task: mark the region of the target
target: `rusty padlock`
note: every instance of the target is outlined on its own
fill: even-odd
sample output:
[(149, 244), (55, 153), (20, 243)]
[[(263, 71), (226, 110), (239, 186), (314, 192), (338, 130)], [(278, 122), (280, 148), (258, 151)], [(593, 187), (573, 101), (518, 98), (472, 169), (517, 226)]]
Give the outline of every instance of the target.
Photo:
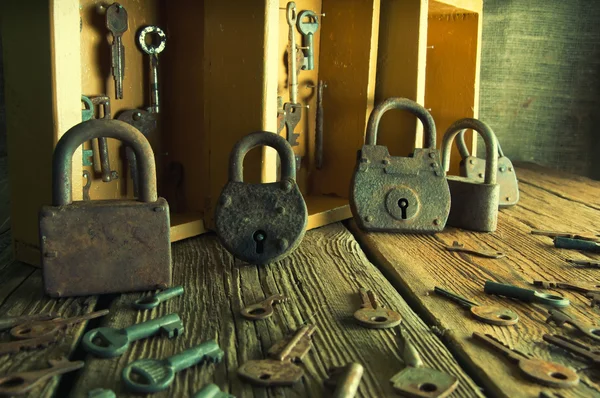
[[(369, 231), (431, 233), (443, 230), (450, 210), (450, 193), (444, 170), (441, 166), (440, 154), (436, 147), (436, 130), (432, 116), (425, 108), (413, 101), (405, 98), (389, 98), (380, 104), (372, 111), (368, 123), (366, 135), (366, 143), (358, 153), (357, 163), (351, 184), (350, 195), (350, 205), (355, 221), (362, 230)], [(390, 156), (387, 146), (376, 145), (379, 122), (384, 113), (391, 109), (408, 110), (420, 119), (424, 128), (425, 148), (415, 148), (413, 154), (408, 157), (400, 157)]]
[[(509, 158), (505, 156), (499, 142), (498, 143), (498, 167), (497, 182), (500, 187), (499, 202), (499, 207), (504, 208), (516, 205), (519, 199), (519, 194), (518, 181), (515, 170), (512, 163)], [(465, 131), (463, 129), (456, 138), (457, 147), (461, 156), (460, 169), (460, 175), (479, 182), (483, 182), (485, 173), (486, 161), (475, 156), (471, 156), (467, 147), (464, 136)]]
[[(216, 231), (225, 248), (237, 258), (252, 264), (264, 264), (277, 261), (291, 253), (300, 243), (304, 235), (308, 219), (307, 207), (296, 181), (296, 169), (294, 152), (286, 140), (274, 133), (262, 131), (252, 133), (241, 139), (234, 147), (231, 153), (229, 163), (229, 180), (222, 191), (216, 209)], [(272, 147), (277, 151), (281, 160), (281, 178), (279, 182), (259, 184), (243, 183), (243, 163), (246, 153), (252, 149), (262, 145)]]
[[(169, 208), (166, 200), (157, 196), (156, 187), (156, 172), (153, 152), (146, 138), (136, 128), (117, 120), (96, 119), (81, 123), (73, 127), (62, 136), (56, 145), (53, 156), (52, 190), (53, 206), (43, 206), (40, 212), (40, 241), (45, 291), (52, 297), (60, 297), (147, 290), (167, 287), (172, 283)], [(72, 158), (75, 151), (82, 143), (100, 137), (107, 137), (117, 139), (132, 147), (137, 156), (141, 176), (140, 196), (138, 200), (72, 201)]]
[(497, 176), (498, 148), (496, 136), (488, 125), (476, 119), (466, 118), (457, 121), (450, 126), (443, 137), (442, 148), (442, 157), (444, 168), (447, 172), (450, 165), (450, 158), (452, 143), (455, 137), (463, 130), (470, 129), (477, 131), (484, 140), (486, 147), (486, 163), (484, 181), (480, 182), (465, 177), (453, 176), (447, 176), (449, 186), (452, 199), (448, 225), (469, 230), (485, 232), (495, 231), (497, 226), (499, 195), (500, 188), (496, 181)]

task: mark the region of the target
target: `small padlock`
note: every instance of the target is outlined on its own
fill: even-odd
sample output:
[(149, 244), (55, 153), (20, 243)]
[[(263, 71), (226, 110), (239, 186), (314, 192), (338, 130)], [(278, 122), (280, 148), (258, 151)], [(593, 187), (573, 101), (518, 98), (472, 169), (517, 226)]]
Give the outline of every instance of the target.
[[(231, 153), (229, 163), (229, 180), (222, 191), (216, 209), (216, 231), (225, 248), (237, 258), (252, 264), (264, 264), (280, 260), (292, 252), (300, 243), (304, 235), (308, 219), (307, 207), (296, 181), (296, 169), (294, 152), (286, 140), (275, 133), (262, 131), (252, 133), (241, 139), (234, 147)], [(269, 146), (277, 151), (281, 160), (281, 178), (279, 182), (260, 184), (243, 183), (243, 161), (247, 152), (260, 145)]]
[[(505, 156), (499, 142), (498, 143), (498, 167), (497, 182), (500, 187), (499, 202), (499, 207), (504, 208), (516, 205), (519, 199), (519, 195), (518, 180), (512, 163), (509, 158)], [(485, 173), (486, 161), (471, 155), (466, 145), (464, 135), (465, 131), (463, 129), (456, 138), (458, 150), (461, 156), (460, 169), (461, 176), (469, 178), (479, 182), (483, 182)]]
[(500, 186), (496, 182), (498, 167), (498, 148), (496, 136), (488, 125), (476, 119), (466, 118), (453, 123), (444, 134), (442, 145), (442, 157), (444, 168), (447, 172), (450, 165), (451, 146), (454, 139), (460, 132), (466, 129), (477, 131), (484, 140), (486, 147), (486, 163), (484, 179), (481, 183), (469, 178), (456, 176), (447, 176), (449, 186), (452, 199), (448, 225), (469, 230), (485, 232), (491, 232), (496, 230), (497, 224)]
[[(358, 153), (357, 163), (351, 184), (350, 195), (350, 205), (355, 221), (362, 230), (373, 231), (430, 233), (442, 231), (446, 223), (450, 209), (450, 193), (444, 170), (441, 166), (440, 154), (436, 147), (436, 132), (434, 120), (429, 112), (414, 101), (404, 98), (389, 98), (380, 104), (372, 111), (368, 123), (366, 135), (366, 143)], [(415, 148), (413, 154), (408, 157), (394, 157), (390, 155), (387, 146), (376, 145), (379, 122), (384, 113), (391, 109), (407, 110), (417, 116), (423, 124), (425, 148)]]
[[(119, 120), (97, 119), (80, 123), (69, 130), (59, 140), (53, 153), (52, 194), (53, 206), (43, 206), (40, 212), (40, 242), (45, 290), (51, 297), (60, 297), (124, 292), (165, 288), (171, 284), (171, 257), (169, 207), (165, 199), (157, 197), (156, 186), (156, 172), (153, 152), (146, 138), (135, 128)], [(82, 143), (100, 137), (107, 137), (120, 140), (132, 147), (138, 158), (141, 180), (139, 200), (72, 201), (72, 158), (75, 151)]]

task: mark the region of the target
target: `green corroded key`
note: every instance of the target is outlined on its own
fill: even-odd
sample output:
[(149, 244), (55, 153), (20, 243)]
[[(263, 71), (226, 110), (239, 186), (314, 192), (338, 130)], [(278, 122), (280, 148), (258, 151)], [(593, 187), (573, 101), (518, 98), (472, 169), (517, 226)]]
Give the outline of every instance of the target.
[(173, 381), (176, 373), (183, 370), (205, 361), (217, 363), (222, 359), (224, 353), (220, 348), (215, 340), (209, 340), (199, 345), (163, 360), (153, 359), (142, 359), (132, 362), (123, 369), (122, 378), (128, 389), (135, 392), (144, 393), (154, 393), (167, 389)]
[(195, 394), (194, 394), (192, 398), (236, 398), (232, 395), (224, 392), (220, 390), (218, 386), (214, 384), (208, 384)]
[(165, 301), (169, 299), (183, 294), (184, 290), (183, 286), (177, 286), (162, 291), (151, 296), (147, 296), (139, 299), (133, 304), (135, 308), (145, 310), (151, 309), (157, 307), (160, 303)]

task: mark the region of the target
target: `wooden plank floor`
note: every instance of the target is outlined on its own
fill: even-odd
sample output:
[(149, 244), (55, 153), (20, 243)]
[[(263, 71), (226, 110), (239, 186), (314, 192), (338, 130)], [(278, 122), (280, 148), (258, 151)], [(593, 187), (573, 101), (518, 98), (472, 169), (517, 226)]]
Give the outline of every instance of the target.
[[(359, 307), (358, 287), (375, 289), (386, 306), (401, 312), (407, 332), (422, 354), (426, 365), (458, 376), (461, 384), (452, 397), (496, 396), (501, 397), (537, 397), (540, 391), (553, 391), (526, 380), (512, 364), (469, 338), (473, 331), (490, 332), (515, 347), (544, 359), (551, 359), (577, 369), (583, 381), (577, 389), (559, 391), (565, 397), (600, 396), (599, 370), (541, 341), (542, 334), (552, 332), (579, 338), (576, 332), (545, 323), (546, 308), (483, 294), (483, 282), (488, 279), (527, 287), (533, 279), (598, 281), (599, 270), (580, 270), (565, 262), (564, 258), (595, 258), (600, 257), (553, 248), (551, 239), (528, 234), (532, 228), (590, 232), (600, 232), (600, 183), (529, 165), (518, 167), (522, 199), (518, 206), (501, 211), (498, 231), (486, 234), (450, 229), (432, 236), (414, 235), (368, 234), (357, 230), (351, 221), (345, 226), (339, 223), (308, 232), (300, 248), (282, 262), (262, 267), (236, 263), (211, 234), (173, 244), (175, 283), (185, 286), (185, 294), (147, 312), (134, 311), (129, 304), (143, 294), (132, 294), (59, 300), (43, 297), (40, 270), (7, 260), (10, 256), (4, 248), (9, 234), (0, 234), (0, 316), (55, 311), (67, 316), (109, 307), (111, 313), (100, 321), (69, 328), (65, 340), (49, 348), (0, 357), (0, 374), (44, 368), (46, 359), (64, 356), (87, 361), (84, 370), (44, 383), (28, 397), (86, 397), (89, 390), (100, 387), (113, 389), (119, 397), (130, 397), (119, 377), (124, 366), (134, 360), (147, 357), (164, 358), (210, 338), (216, 338), (226, 354), (220, 364), (201, 365), (179, 373), (170, 389), (152, 397), (189, 396), (211, 381), (238, 397), (304, 396), (328, 396), (323, 384), (327, 368), (357, 360), (366, 367), (359, 395), (363, 397), (394, 397), (388, 379), (404, 367), (393, 330), (368, 330), (355, 324), (351, 314)], [(262, 358), (271, 345), (304, 323), (314, 323), (318, 328), (313, 338), (313, 348), (304, 360), (305, 378), (292, 388), (258, 388), (241, 381), (235, 372), (246, 360)], [(98, 359), (76, 348), (84, 330), (101, 325), (122, 327), (177, 311), (186, 327), (184, 334), (173, 340), (157, 337), (137, 342), (120, 358)], [(485, 304), (502, 303), (518, 311), (522, 320), (514, 327), (487, 326), (470, 318), (462, 308), (429, 292), (438, 284)], [(239, 316), (242, 308), (275, 292), (287, 294), (291, 301), (278, 305), (272, 318), (254, 323)], [(492, 260), (444, 251), (443, 246), (456, 240), (472, 248), (500, 250), (508, 254), (504, 259)], [(596, 322), (598, 309), (591, 309), (582, 294), (556, 290), (574, 302), (568, 312), (589, 323)], [(8, 340), (5, 332), (0, 340)]]
[[(585, 363), (543, 342), (543, 333), (560, 333), (577, 339), (581, 336), (576, 332), (545, 323), (547, 309), (540, 305), (527, 304), (500, 297), (486, 295), (483, 291), (484, 281), (489, 280), (530, 288), (533, 280), (555, 280), (599, 282), (599, 270), (577, 269), (565, 262), (564, 258), (585, 258), (590, 257), (574, 251), (555, 249), (550, 238), (530, 235), (531, 229), (548, 229), (588, 233), (600, 231), (600, 215), (597, 201), (600, 196), (600, 184), (581, 178), (572, 178), (544, 169), (542, 179), (539, 167), (524, 166), (516, 169), (520, 180), (521, 199), (518, 206), (500, 211), (497, 231), (493, 233), (476, 233), (449, 228), (442, 233), (430, 236), (364, 233), (351, 222), (351, 227), (366, 251), (383, 270), (390, 280), (426, 320), (443, 331), (445, 340), (466, 368), (485, 388), (489, 395), (507, 397), (535, 397), (542, 391), (551, 390), (525, 380), (515, 365), (471, 339), (473, 331), (492, 334), (523, 352), (528, 352), (539, 358), (556, 361), (580, 370), (582, 381), (577, 389), (559, 391), (564, 396), (600, 396), (598, 372), (588, 368)], [(482, 304), (503, 304), (511, 307), (520, 314), (521, 319), (518, 325), (506, 327), (487, 325), (470, 318), (464, 309), (430, 292), (436, 286), (447, 288)], [(587, 323), (598, 324), (598, 309), (590, 308), (589, 301), (579, 293), (555, 290), (573, 301), (568, 313)], [(502, 251), (508, 255), (505, 259), (487, 259), (445, 251), (442, 246), (451, 244), (456, 240), (470, 248)]]

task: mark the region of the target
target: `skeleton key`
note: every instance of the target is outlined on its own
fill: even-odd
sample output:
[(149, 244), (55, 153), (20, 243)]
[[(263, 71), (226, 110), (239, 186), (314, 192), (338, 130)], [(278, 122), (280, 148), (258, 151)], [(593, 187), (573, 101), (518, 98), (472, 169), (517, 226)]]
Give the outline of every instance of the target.
[(301, 379), (303, 375), (303, 370), (293, 362), (301, 361), (311, 348), (311, 337), (315, 330), (315, 325), (305, 325), (299, 329), (293, 336), (285, 339), (276, 344), (270, 349), (268, 355), (273, 359), (252, 360), (245, 363), (238, 369), (239, 376), (252, 383), (261, 386), (287, 386), (292, 385)]
[(113, 40), (111, 47), (111, 51), (112, 73), (115, 80), (115, 99), (123, 99), (123, 82), (125, 67), (125, 54), (122, 42), (122, 36), (128, 29), (128, 17), (127, 12), (123, 6), (118, 3), (114, 3), (106, 9), (106, 25), (108, 29), (112, 34)]
[(499, 306), (483, 306), (476, 303), (456, 294), (438, 287), (434, 287), (434, 292), (447, 298), (470, 310), (471, 314), (477, 319), (481, 321), (489, 324), (502, 326), (513, 325), (517, 323), (520, 317), (513, 311), (505, 307)]
[(299, 31), (303, 37), (303, 46), (306, 50), (306, 61), (302, 68), (304, 70), (314, 70), (314, 34), (318, 30), (319, 24), (317, 14), (313, 11), (309, 10), (305, 10), (300, 12), (297, 18), (297, 26)]
[(0, 378), (0, 396), (7, 396), (22, 395), (27, 393), (37, 385), (51, 377), (74, 371), (84, 367), (84, 361), (77, 361), (71, 362), (67, 360), (48, 360), (50, 368), (36, 371), (30, 371), (10, 374)]
[(21, 324), (12, 328), (10, 332), (12, 337), (19, 339), (27, 339), (47, 336), (55, 334), (62, 329), (74, 324), (93, 319), (103, 316), (109, 313), (109, 310), (102, 310), (83, 315), (69, 318), (60, 318), (44, 321), (32, 321)]
[(162, 302), (174, 297), (182, 295), (184, 292), (183, 286), (177, 286), (162, 291), (151, 296), (147, 296), (139, 299), (135, 301), (134, 306), (135, 308), (145, 310), (152, 309), (158, 306)]
[(549, 311), (550, 316), (546, 321), (547, 323), (554, 322), (557, 326), (561, 327), (568, 323), (585, 335), (597, 341), (600, 341), (600, 328), (590, 325), (579, 322), (575, 320), (569, 316), (559, 311), (553, 310)]
[(37, 348), (44, 348), (57, 341), (58, 337), (57, 335), (49, 335), (45, 336), (36, 338), (12, 341), (0, 343), (0, 355), (16, 353), (22, 350), (27, 350)]
[[(141, 48), (149, 57), (151, 82), (150, 86), (151, 96), (151, 107), (147, 110), (158, 115), (160, 111), (159, 84), (158, 77), (158, 55), (165, 49), (167, 37), (164, 31), (157, 26), (148, 26), (141, 30), (138, 36), (138, 41)], [(157, 43), (153, 40), (149, 45), (145, 39), (148, 34), (157, 39)]]
[(401, 323), (401, 315), (390, 309), (383, 308), (378, 302), (376, 295), (372, 291), (361, 288), (359, 292), (362, 302), (361, 308), (354, 313), (354, 317), (362, 326), (379, 329), (394, 327)]
[(208, 384), (199, 391), (194, 394), (192, 398), (235, 398), (234, 396), (224, 392), (220, 390), (216, 384)]
[(215, 363), (220, 362), (224, 354), (215, 340), (209, 340), (199, 345), (172, 356), (163, 360), (151, 359), (142, 359), (132, 362), (123, 369), (122, 378), (128, 388), (132, 391), (140, 393), (153, 393), (165, 390), (172, 384), (176, 373), (205, 361)]
[(242, 316), (248, 319), (253, 320), (265, 319), (273, 315), (273, 305), (276, 303), (282, 303), (288, 301), (288, 299), (286, 296), (279, 294), (269, 296), (267, 299), (266, 299), (258, 303), (249, 306), (245, 308), (241, 311)]
[(475, 332), (472, 337), (483, 342), (501, 352), (507, 356), (511, 360), (518, 363), (520, 369), (524, 374), (537, 383), (553, 387), (562, 388), (570, 388), (578, 385), (579, 381), (579, 376), (572, 370), (560, 364), (529, 357), (522, 353), (515, 350), (512, 350), (495, 338), (488, 334), (482, 334)]
[(102, 327), (90, 330), (83, 337), (82, 345), (85, 350), (100, 357), (109, 358), (122, 355), (127, 349), (132, 342), (162, 333), (166, 334), (168, 338), (173, 338), (178, 336), (183, 332), (184, 328), (180, 318), (175, 312), (168, 315), (120, 329), (109, 327)]
[(42, 314), (27, 315), (11, 317), (0, 319), (0, 331), (8, 330), (20, 324), (35, 321), (41, 321), (53, 319), (60, 317), (55, 313), (40, 313)]
[(334, 390), (330, 398), (353, 398), (357, 393), (364, 370), (363, 366), (358, 363), (351, 363), (342, 367), (334, 367), (329, 369), (328, 372), (329, 378), (325, 382), (325, 386)]

